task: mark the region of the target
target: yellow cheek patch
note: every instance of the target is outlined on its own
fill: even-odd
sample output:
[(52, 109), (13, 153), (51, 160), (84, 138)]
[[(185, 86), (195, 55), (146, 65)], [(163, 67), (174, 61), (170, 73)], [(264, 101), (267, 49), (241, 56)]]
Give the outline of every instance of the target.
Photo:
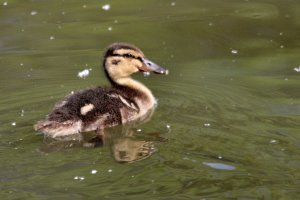
[(131, 63), (136, 66), (138, 67), (142, 67), (143, 63), (141, 61), (134, 59), (136, 60), (132, 60)]
[(92, 104), (86, 104), (85, 106), (81, 107), (80, 111), (81, 115), (85, 115), (89, 112), (94, 109), (94, 105)]

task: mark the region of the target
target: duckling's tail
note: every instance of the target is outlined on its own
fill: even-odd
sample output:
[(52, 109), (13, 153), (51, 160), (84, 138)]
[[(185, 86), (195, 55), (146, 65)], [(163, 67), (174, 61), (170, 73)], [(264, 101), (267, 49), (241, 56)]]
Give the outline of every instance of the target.
[(60, 122), (54, 121), (45, 120), (43, 121), (39, 121), (33, 126), (34, 130), (42, 133), (53, 138), (63, 136), (74, 134), (81, 132), (82, 126), (82, 122), (80, 121), (73, 121), (69, 120), (64, 122)]
[(47, 121), (38, 121), (33, 127), (35, 131), (40, 131), (47, 127), (51, 125), (52, 123), (53, 122), (49, 121), (45, 120)]

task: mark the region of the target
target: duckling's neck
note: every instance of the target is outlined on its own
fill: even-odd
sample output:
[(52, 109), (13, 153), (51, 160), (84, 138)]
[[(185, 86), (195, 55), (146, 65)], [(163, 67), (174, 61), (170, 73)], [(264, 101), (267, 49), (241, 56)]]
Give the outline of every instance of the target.
[(118, 80), (114, 80), (117, 85), (124, 86), (130, 88), (139, 92), (144, 96), (146, 97), (148, 101), (147, 102), (152, 106), (154, 105), (156, 101), (155, 98), (152, 93), (145, 85), (140, 82), (135, 80), (130, 77), (123, 77), (121, 78), (116, 79)]

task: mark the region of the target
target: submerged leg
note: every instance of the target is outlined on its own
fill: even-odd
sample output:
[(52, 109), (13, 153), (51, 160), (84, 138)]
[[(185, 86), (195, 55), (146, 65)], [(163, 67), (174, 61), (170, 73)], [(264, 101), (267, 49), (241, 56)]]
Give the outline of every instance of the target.
[(95, 130), (96, 134), (93, 138), (92, 138), (87, 141), (88, 142), (83, 145), (86, 147), (98, 147), (103, 145), (104, 143), (104, 129), (102, 128), (98, 128)]
[(96, 132), (96, 136), (98, 139), (99, 140), (102, 142), (103, 145), (105, 140), (104, 128), (100, 127), (98, 128), (97, 128), (95, 132)]

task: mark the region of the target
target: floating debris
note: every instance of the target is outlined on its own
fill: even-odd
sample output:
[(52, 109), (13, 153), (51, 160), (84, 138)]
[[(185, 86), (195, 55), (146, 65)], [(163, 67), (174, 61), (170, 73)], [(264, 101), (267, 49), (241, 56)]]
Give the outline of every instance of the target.
[(85, 69), (82, 71), (78, 72), (78, 77), (83, 78), (87, 77), (88, 75), (89, 77), (90, 69)]
[(300, 65), (298, 68), (296, 67), (295, 66), (294, 71), (299, 72), (300, 72)]
[(277, 140), (273, 139), (271, 139), (270, 142), (272, 144), (277, 144), (279, 142)]
[(96, 170), (91, 170), (91, 174), (95, 174), (99, 171)]
[(237, 168), (235, 167), (234, 166), (220, 163), (214, 163), (206, 162), (201, 163), (212, 168), (222, 170), (234, 170)]
[(102, 9), (106, 11), (110, 10), (110, 5), (108, 4), (106, 4), (102, 6)]
[(30, 15), (31, 14), (33, 16), (37, 15), (39, 13), (36, 11), (31, 11)]
[(83, 176), (76, 176), (75, 175), (74, 180), (78, 180), (82, 181), (86, 178)]
[(12, 126), (16, 126), (16, 122), (12, 122), (11, 124)]
[(209, 123), (205, 123), (204, 126), (207, 127), (211, 126), (211, 124)]
[(232, 49), (231, 52), (233, 54), (237, 54), (238, 52), (238, 50)]
[(19, 116), (24, 117), (25, 112), (22, 108), (21, 113), (21, 115)]

